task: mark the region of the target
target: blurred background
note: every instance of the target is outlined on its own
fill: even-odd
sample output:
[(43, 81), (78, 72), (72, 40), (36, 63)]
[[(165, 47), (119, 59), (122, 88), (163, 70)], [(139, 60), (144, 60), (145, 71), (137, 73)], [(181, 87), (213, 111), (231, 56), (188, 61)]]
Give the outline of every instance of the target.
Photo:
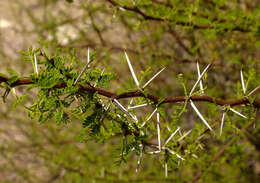
[[(112, 81), (108, 91), (118, 92), (131, 88), (136, 89), (135, 85), (123, 54), (125, 49), (131, 61), (138, 77), (144, 82), (152, 75), (145, 76), (141, 75), (148, 69), (150, 74), (154, 74), (162, 68), (167, 67), (148, 87), (150, 93), (160, 96), (183, 96), (184, 92), (179, 79), (182, 75), (189, 92), (197, 78), (196, 62), (198, 61), (202, 71), (208, 63), (213, 63), (205, 82), (206, 89), (205, 94), (226, 100), (237, 99), (243, 97), (240, 81), (240, 70), (243, 69), (245, 79), (251, 78), (246, 90), (250, 91), (259, 85), (260, 61), (260, 36), (259, 32), (260, 6), (259, 0), (221, 1), (208, 0), (194, 1), (149, 0), (142, 3), (140, 1), (76, 0), (71, 3), (64, 0), (0, 0), (0, 72), (6, 74), (12, 69), (22, 76), (27, 76), (34, 71), (31, 63), (22, 61), (20, 51), (27, 51), (29, 47), (45, 49), (49, 54), (54, 54), (59, 47), (65, 55), (71, 51), (75, 52), (79, 60), (84, 64), (87, 60), (87, 50), (96, 51), (96, 58), (92, 66), (114, 73), (118, 76)], [(117, 164), (121, 143), (120, 138), (111, 139), (103, 144), (93, 141), (83, 141), (80, 136), (85, 135), (80, 122), (76, 120), (65, 125), (57, 124), (51, 121), (41, 124), (29, 118), (26, 110), (21, 105), (14, 109), (15, 97), (9, 94), (6, 103), (0, 100), (0, 182), (160, 182), (164, 176), (164, 170), (160, 164), (161, 158), (156, 156), (144, 156), (140, 172), (135, 174), (136, 163), (138, 158), (134, 153), (129, 158), (130, 162)], [(256, 182), (259, 178), (260, 171), (259, 150), (247, 140), (242, 138), (236, 149), (242, 154), (229, 154), (228, 161), (223, 160), (223, 168), (216, 167), (211, 170), (212, 177), (218, 177), (220, 182), (228, 181), (241, 182)], [(165, 120), (171, 128), (179, 124), (184, 130), (192, 129), (197, 121), (204, 128), (200, 120), (193, 111), (183, 114), (182, 121), (178, 124), (171, 124), (172, 116), (178, 109), (168, 104), (164, 106), (165, 114)], [(169, 182), (182, 177), (182, 181), (191, 180), (200, 165), (195, 163), (193, 167), (188, 170), (183, 167), (171, 167), (169, 174)], [(210, 119), (214, 119), (215, 123), (219, 123), (221, 116), (213, 110), (209, 111), (213, 107), (209, 104), (197, 103), (202, 113)], [(24, 105), (32, 105), (36, 90), (28, 91), (22, 86), (15, 89), (17, 96), (28, 95)], [(136, 11), (128, 10), (122, 6), (135, 7), (135, 2), (142, 12), (167, 19), (176, 18), (176, 21), (164, 21), (149, 19)], [(193, 28), (189, 26), (189, 22), (196, 22), (200, 24), (216, 26), (216, 29)], [(209, 144), (216, 144), (221, 143), (209, 136), (205, 141)], [(248, 31), (233, 31), (231, 25), (237, 25)], [(231, 120), (227, 123), (231, 126), (240, 121), (234, 116), (233, 124)], [(139, 113), (149, 113), (152, 108), (145, 108)], [(175, 22), (187, 22), (186, 26)], [(244, 109), (236, 108), (243, 113)], [(1, 89), (1, 96), (5, 92)], [(121, 103), (127, 104), (128, 100)]]

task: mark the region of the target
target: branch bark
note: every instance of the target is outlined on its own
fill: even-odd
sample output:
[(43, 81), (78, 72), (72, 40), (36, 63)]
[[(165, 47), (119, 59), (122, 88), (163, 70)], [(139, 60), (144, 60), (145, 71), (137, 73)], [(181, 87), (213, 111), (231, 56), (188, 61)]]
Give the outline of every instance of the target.
[[(113, 99), (121, 99), (126, 98), (141, 97), (149, 99), (154, 102), (157, 103), (162, 97), (157, 96), (150, 94), (145, 95), (142, 91), (138, 90), (130, 92), (126, 92), (121, 94), (117, 94), (103, 89), (94, 87), (89, 85), (81, 85), (79, 90), (92, 92), (96, 92), (100, 95)], [(201, 95), (203, 96), (193, 96), (191, 97), (192, 101), (198, 101), (205, 102), (214, 103), (221, 106), (234, 106), (246, 104), (250, 104), (250, 103), (247, 97), (244, 97), (239, 99), (226, 101), (227, 100), (217, 99), (213, 97), (205, 95)], [(160, 104), (169, 103), (174, 103), (185, 102), (186, 100), (186, 96), (178, 96), (176, 97), (164, 97), (162, 103)], [(28, 85), (33, 84), (33, 82), (30, 78), (26, 78), (24, 79), (20, 79), (15, 82), (15, 83), (11, 84), (11, 87), (14, 87), (24, 85)], [(255, 99), (252, 103), (252, 105), (256, 108), (260, 108), (260, 100)], [(67, 87), (65, 83), (58, 83), (53, 87), (58, 88), (63, 88)], [(3, 76), (0, 76), (0, 83), (2, 82), (6, 82), (10, 79)], [(256, 92), (254, 94), (259, 93), (260, 89), (259, 87)]]

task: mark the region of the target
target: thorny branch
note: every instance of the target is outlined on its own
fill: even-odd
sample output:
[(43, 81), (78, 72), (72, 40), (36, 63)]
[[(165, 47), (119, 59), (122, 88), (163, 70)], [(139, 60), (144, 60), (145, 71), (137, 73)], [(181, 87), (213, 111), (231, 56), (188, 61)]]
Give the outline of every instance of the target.
[[(109, 91), (99, 88), (87, 85), (81, 85), (79, 90), (85, 91), (96, 92), (100, 95), (113, 99), (121, 99), (125, 98), (142, 97), (147, 98), (156, 103), (158, 102), (161, 97), (150, 94), (145, 95), (141, 90), (131, 91), (133, 92), (127, 92), (120, 94), (113, 93)], [(239, 99), (226, 101), (227, 100), (217, 99), (213, 97), (205, 95), (202, 96), (191, 96), (192, 101), (201, 101), (205, 102), (214, 103), (221, 106), (234, 106), (246, 104), (250, 104), (249, 98), (245, 97)], [(178, 96), (176, 97), (167, 97), (163, 98), (163, 100), (161, 104), (168, 103), (172, 103), (185, 102), (187, 98), (185, 97), (187, 96)], [(24, 79), (20, 79), (11, 85), (11, 87), (16, 87), (16, 86), (33, 84), (33, 82), (30, 78), (26, 78)], [(260, 108), (260, 101), (256, 99), (252, 102), (252, 105), (256, 108)], [(67, 84), (63, 83), (58, 83), (53, 87), (58, 88), (65, 88)], [(6, 82), (10, 79), (3, 76), (0, 76), (0, 82)], [(253, 93), (255, 94), (259, 92), (260, 88), (259, 88)]]

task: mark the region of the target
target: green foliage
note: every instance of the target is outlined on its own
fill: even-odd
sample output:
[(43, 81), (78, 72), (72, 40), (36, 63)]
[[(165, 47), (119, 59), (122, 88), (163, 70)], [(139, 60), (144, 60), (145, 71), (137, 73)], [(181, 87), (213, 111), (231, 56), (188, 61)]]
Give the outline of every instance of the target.
[[(6, 68), (8, 75), (0, 73), (1, 86), (4, 90), (3, 95), (4, 102), (10, 92), (14, 95), (13, 109), (17, 110), (20, 104), (25, 107), (30, 117), (40, 122), (44, 133), (51, 133), (51, 137), (46, 135), (46, 139), (53, 145), (48, 151), (39, 153), (58, 182), (84, 182), (88, 181), (121, 182), (149, 182), (150, 178), (155, 182), (189, 182), (197, 177), (202, 182), (253, 182), (259, 178), (253, 167), (259, 164), (259, 127), (258, 122), (259, 114), (255, 101), (259, 101), (258, 91), (248, 96), (251, 91), (260, 85), (259, 70), (259, 25), (260, 5), (250, 1), (179, 1), (136, 0), (91, 1), (78, 2), (71, 0), (62, 1), (48, 0), (40, 3), (44, 8), (43, 20), (33, 13), (31, 9), (24, 6), (27, 15), (34, 27), (32, 31), (37, 37), (40, 47), (35, 49), (31, 46), (27, 51), (21, 51), (23, 64), (30, 64), (30, 77), (22, 77), (16, 69)], [(210, 70), (202, 77), (203, 89), (198, 84), (194, 93), (189, 93), (198, 77), (196, 66), (197, 60), (202, 71), (208, 63), (212, 63)], [(127, 51), (141, 86), (136, 86), (127, 66), (123, 51)], [(166, 69), (149, 86), (141, 88), (163, 65)], [(61, 145), (66, 139), (68, 134), (76, 138), (80, 145)], [(16, 95), (14, 88), (24, 84), (28, 85), (26, 93)], [(64, 11), (56, 12), (55, 8), (62, 7), (77, 8), (76, 12)], [(72, 132), (65, 135), (55, 129), (60, 128), (72, 129), (71, 126), (75, 127)], [(39, 130), (32, 130), (30, 138), (36, 141)], [(195, 104), (202, 116), (192, 108), (190, 100), (196, 98)], [(242, 70), (245, 84), (245, 94), (241, 81), (240, 70)], [(213, 128), (212, 132), (206, 125), (202, 118)], [(91, 51), (89, 59), (86, 59), (89, 46)], [(143, 104), (150, 104), (141, 108), (133, 108)], [(164, 171), (168, 172), (168, 178), (164, 178)], [(49, 127), (53, 122), (57, 127)], [(173, 100), (169, 105), (166, 100)], [(135, 168), (140, 173), (134, 174)], [(116, 104), (116, 99), (122, 106)], [(29, 176), (24, 173), (27, 180)], [(130, 97), (137, 94), (140, 96)]]

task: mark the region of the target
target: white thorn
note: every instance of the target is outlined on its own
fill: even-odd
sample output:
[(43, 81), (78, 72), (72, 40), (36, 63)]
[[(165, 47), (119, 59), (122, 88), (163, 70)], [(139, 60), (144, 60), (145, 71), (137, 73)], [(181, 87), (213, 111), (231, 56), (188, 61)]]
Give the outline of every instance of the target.
[(167, 129), (170, 133), (171, 131), (171, 130), (167, 124)]
[(167, 161), (165, 161), (165, 178), (169, 177), (168, 176), (168, 172)]
[(193, 104), (192, 100), (190, 100), (191, 105), (194, 110), (204, 123), (211, 131), (213, 131), (209, 124), (207, 122), (198, 110), (194, 103)]
[(244, 82), (243, 73), (241, 68), (240, 73), (241, 79), (241, 83), (244, 95), (246, 92), (246, 90)]
[(129, 59), (126, 52), (125, 53), (126, 59), (131, 73), (133, 78), (134, 78), (135, 84), (136, 82), (137, 87), (139, 87), (139, 83), (135, 74), (133, 68)]
[(113, 101), (117, 106), (120, 110), (130, 117), (136, 121), (134, 122), (138, 122), (137, 118), (135, 118), (137, 117), (133, 115), (126, 110), (118, 101), (119, 100), (113, 99)]
[(90, 51), (88, 46), (88, 56), (87, 54), (88, 58), (87, 62), (88, 60), (88, 69), (90, 67), (89, 62), (90, 64)]
[(141, 125), (141, 129), (147, 122), (148, 121), (149, 121), (157, 110), (157, 108), (156, 108), (147, 119), (148, 120), (144, 120), (146, 121)]
[(131, 98), (130, 102), (127, 108), (127, 109), (131, 109), (130, 108), (133, 103), (133, 98)]
[(137, 173), (140, 167), (141, 161), (142, 156), (143, 148), (142, 144), (140, 144), (140, 156), (138, 157), (137, 168), (136, 166), (136, 171)]
[(201, 148), (200, 149), (204, 150), (202, 149), (204, 149), (202, 145), (200, 144), (197, 145)]
[(260, 84), (259, 86), (252, 90), (247, 96), (248, 97), (254, 93), (259, 89), (260, 89)]
[(13, 95), (13, 96), (17, 98), (16, 92), (15, 88), (12, 88), (11, 91)]
[(179, 159), (184, 160), (186, 160), (180, 156), (180, 155), (173, 151), (168, 148), (165, 149), (169, 150), (167, 151), (174, 155), (176, 155)]
[(149, 83), (150, 85), (150, 82), (158, 76), (165, 68), (163, 68), (158, 72), (148, 81), (144, 84), (142, 88), (145, 88)]
[(220, 131), (220, 137), (222, 134), (223, 127), (224, 123), (225, 117), (226, 112), (224, 112), (222, 116), (221, 124)]
[(88, 47), (88, 61), (87, 65), (85, 65), (83, 69), (80, 73), (79, 76), (78, 76), (73, 84), (74, 86), (76, 84), (86, 70), (86, 69), (90, 67), (89, 63), (90, 65), (90, 52)]
[(194, 85), (191, 91), (190, 92), (189, 96), (191, 96), (191, 95), (200, 81), (206, 72), (209, 68), (211, 64), (208, 64), (207, 67), (206, 67), (198, 78), (198, 79)]
[(198, 159), (198, 156), (196, 154), (192, 154), (192, 155), (194, 158)]
[(119, 7), (120, 10), (122, 11), (126, 11), (123, 7)]
[(158, 150), (157, 151), (147, 152), (149, 154), (156, 154), (162, 152)]
[(182, 133), (180, 128), (179, 133), (179, 135), (182, 136)]
[[(202, 93), (203, 95), (204, 93), (202, 81), (201, 79), (200, 81), (200, 89)], [(199, 63), (197, 61), (197, 67), (198, 77), (200, 77), (200, 72)]]
[(165, 142), (163, 146), (167, 145), (167, 144), (174, 136), (180, 129), (180, 127), (178, 127), (170, 136)]
[(159, 118), (159, 114), (157, 111), (157, 129), (158, 139), (158, 143), (159, 149), (161, 152), (161, 146), (160, 133), (160, 123)]
[(135, 106), (131, 106), (127, 108), (129, 109), (133, 109), (142, 107), (152, 104), (150, 103), (146, 103), (144, 104), (137, 105)]
[(202, 139), (205, 135), (206, 134), (204, 134), (200, 135), (197, 139), (199, 140)]
[(248, 118), (234, 109), (230, 107), (230, 110), (236, 114), (246, 119)]
[(177, 140), (177, 141), (181, 141), (183, 139), (192, 132), (192, 129), (190, 130)]
[(35, 71), (38, 76), (38, 72), (37, 61), (36, 55), (34, 55), (34, 61)]

